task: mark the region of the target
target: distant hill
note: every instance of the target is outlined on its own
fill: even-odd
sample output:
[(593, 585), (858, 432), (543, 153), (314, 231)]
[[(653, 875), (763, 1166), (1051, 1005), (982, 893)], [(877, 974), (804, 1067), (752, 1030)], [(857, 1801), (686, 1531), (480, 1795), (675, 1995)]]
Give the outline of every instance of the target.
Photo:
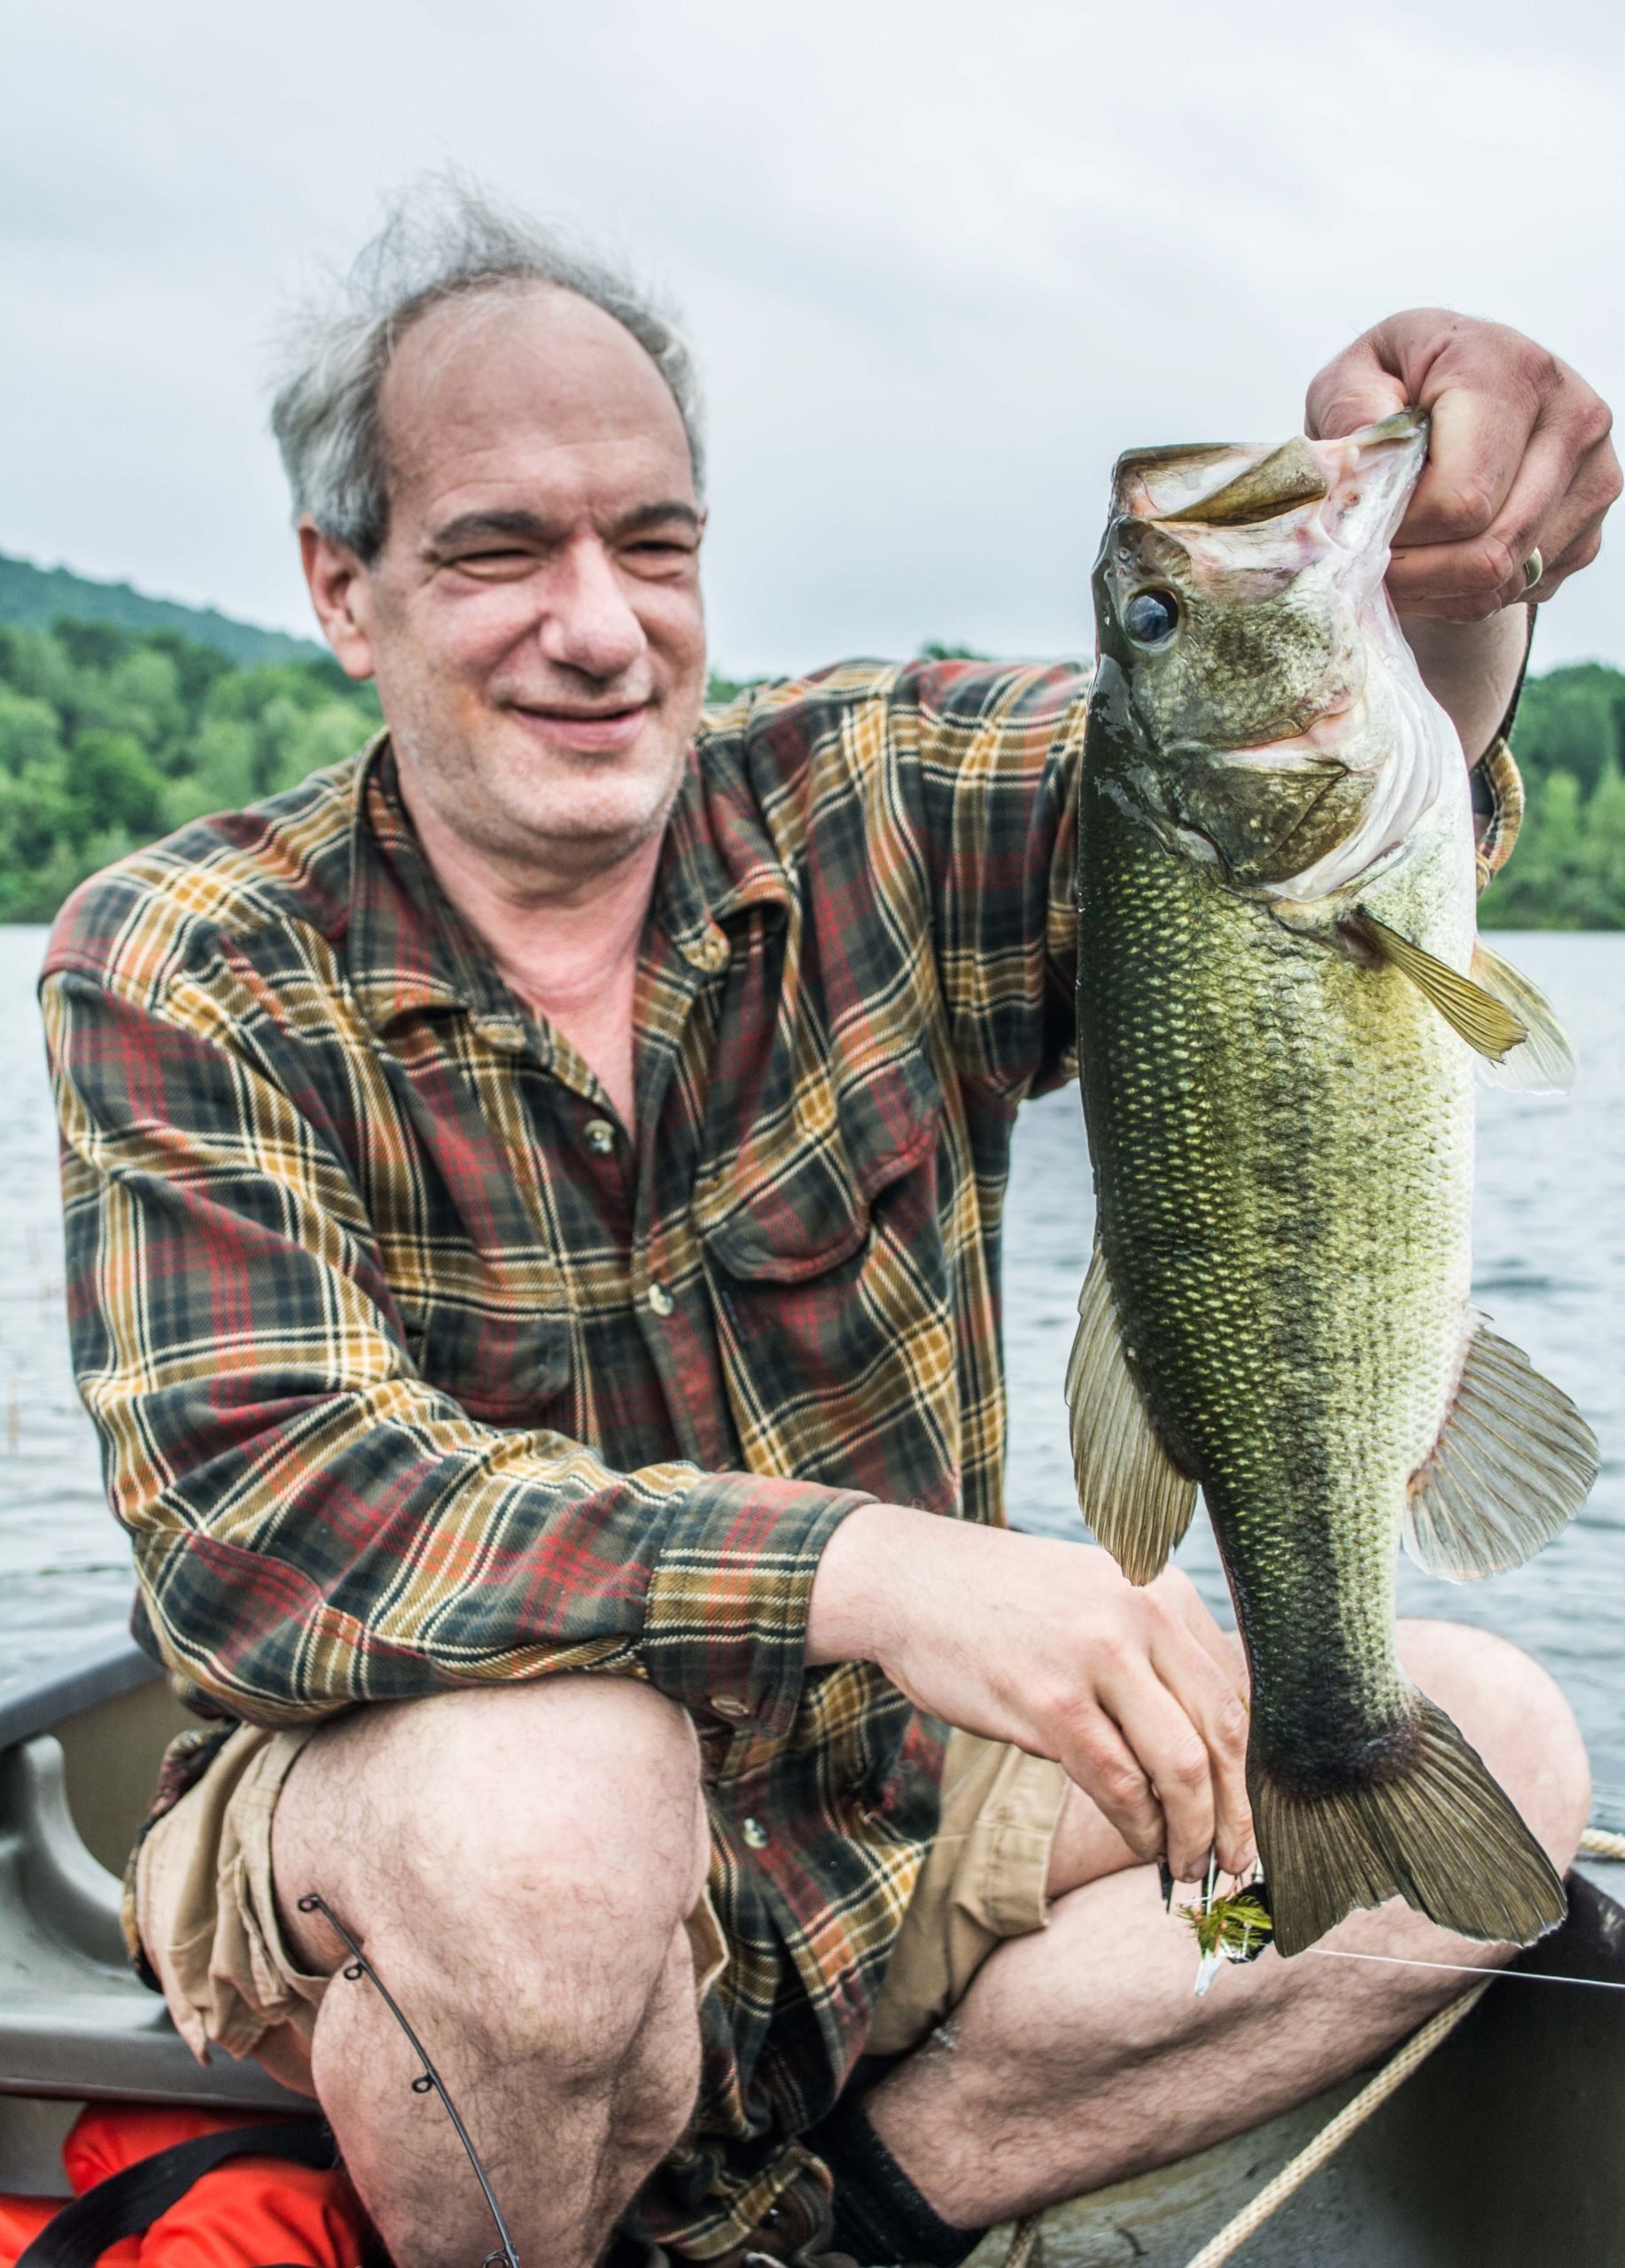
[(210, 647), (244, 665), (308, 661), (325, 658), (326, 649), (311, 641), (233, 619), (213, 609), (194, 609), (176, 602), (147, 596), (129, 585), (87, 579), (63, 568), (45, 569), (0, 553), (0, 622), (44, 630), (59, 618), (108, 622), (137, 633), (168, 630)]

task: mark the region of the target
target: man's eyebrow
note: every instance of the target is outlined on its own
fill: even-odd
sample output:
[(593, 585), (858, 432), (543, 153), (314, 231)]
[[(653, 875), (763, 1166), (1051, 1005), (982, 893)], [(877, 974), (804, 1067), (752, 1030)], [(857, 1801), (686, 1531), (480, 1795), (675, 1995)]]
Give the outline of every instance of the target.
[(700, 516), (692, 505), (679, 500), (656, 501), (638, 507), (611, 524), (610, 532), (617, 537), (633, 536), (649, 528), (679, 520), (694, 534), (699, 534), (702, 524)]
[[(501, 540), (546, 547), (559, 541), (568, 531), (529, 510), (517, 509), (473, 511), (457, 516), (430, 537), (429, 548), (442, 554), (477, 541)], [(676, 499), (655, 501), (634, 508), (611, 524), (608, 533), (621, 540), (675, 521), (697, 537), (703, 523), (694, 506)]]
[(435, 532), (430, 540), (430, 549), (438, 552), (454, 549), (471, 541), (491, 539), (516, 540), (528, 543), (548, 544), (557, 540), (564, 531), (526, 509), (471, 511), (458, 516)]

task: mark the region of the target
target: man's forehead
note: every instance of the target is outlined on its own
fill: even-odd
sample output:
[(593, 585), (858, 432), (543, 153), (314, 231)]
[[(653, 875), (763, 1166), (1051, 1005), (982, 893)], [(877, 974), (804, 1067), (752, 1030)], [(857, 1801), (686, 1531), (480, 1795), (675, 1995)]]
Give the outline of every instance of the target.
[(652, 358), (619, 322), (579, 295), (547, 285), (486, 294), (433, 309), (409, 330), (393, 359), (379, 398), (393, 482), (442, 493), (472, 479), (483, 486), (511, 478), (528, 484), (562, 459), (595, 462), (616, 484), (652, 476), (665, 493), (693, 494), (687, 438), (677, 405)]

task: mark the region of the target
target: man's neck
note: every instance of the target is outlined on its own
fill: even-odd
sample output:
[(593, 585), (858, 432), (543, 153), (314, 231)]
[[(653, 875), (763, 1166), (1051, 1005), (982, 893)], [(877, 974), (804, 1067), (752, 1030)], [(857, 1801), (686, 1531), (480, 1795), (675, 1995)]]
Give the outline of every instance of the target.
[(483, 855), (451, 829), (403, 775), (401, 793), (425, 856), (447, 897), (485, 945), (504, 982), (529, 1009), (564, 1035), (595, 1072), (628, 1131), (634, 1126), (634, 1010), (639, 946), (653, 892), (664, 829), (613, 864), (577, 874), (552, 874), (541, 868), (512, 869)]

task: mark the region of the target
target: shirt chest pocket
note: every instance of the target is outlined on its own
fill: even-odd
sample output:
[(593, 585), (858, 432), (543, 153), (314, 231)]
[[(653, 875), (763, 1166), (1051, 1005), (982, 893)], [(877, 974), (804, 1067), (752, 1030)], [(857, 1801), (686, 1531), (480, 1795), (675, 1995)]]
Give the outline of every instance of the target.
[(751, 1130), (729, 1169), (696, 1190), (693, 1221), (706, 1252), (735, 1281), (795, 1285), (820, 1277), (861, 1253), (897, 1185), (933, 1158), (943, 1113), (943, 1092), (923, 1045), (837, 1092), (829, 1080), (804, 1083), (796, 1115), (775, 1126)]
[(557, 1399), (570, 1387), (571, 1373), (569, 1317), (500, 1308), (451, 1294), (400, 1300), (408, 1349), (424, 1382), (451, 1396), (473, 1418), (504, 1428), (553, 1424)]
[(750, 1467), (948, 1510), (958, 1502), (959, 1422), (951, 1283), (938, 1208), (938, 1151), (945, 1101), (924, 1049), (885, 1065), (817, 1113), (804, 1084), (797, 1122), (774, 1138), (748, 1141), (719, 1185), (696, 1191), (695, 1220), (706, 1260), (733, 1414)]

